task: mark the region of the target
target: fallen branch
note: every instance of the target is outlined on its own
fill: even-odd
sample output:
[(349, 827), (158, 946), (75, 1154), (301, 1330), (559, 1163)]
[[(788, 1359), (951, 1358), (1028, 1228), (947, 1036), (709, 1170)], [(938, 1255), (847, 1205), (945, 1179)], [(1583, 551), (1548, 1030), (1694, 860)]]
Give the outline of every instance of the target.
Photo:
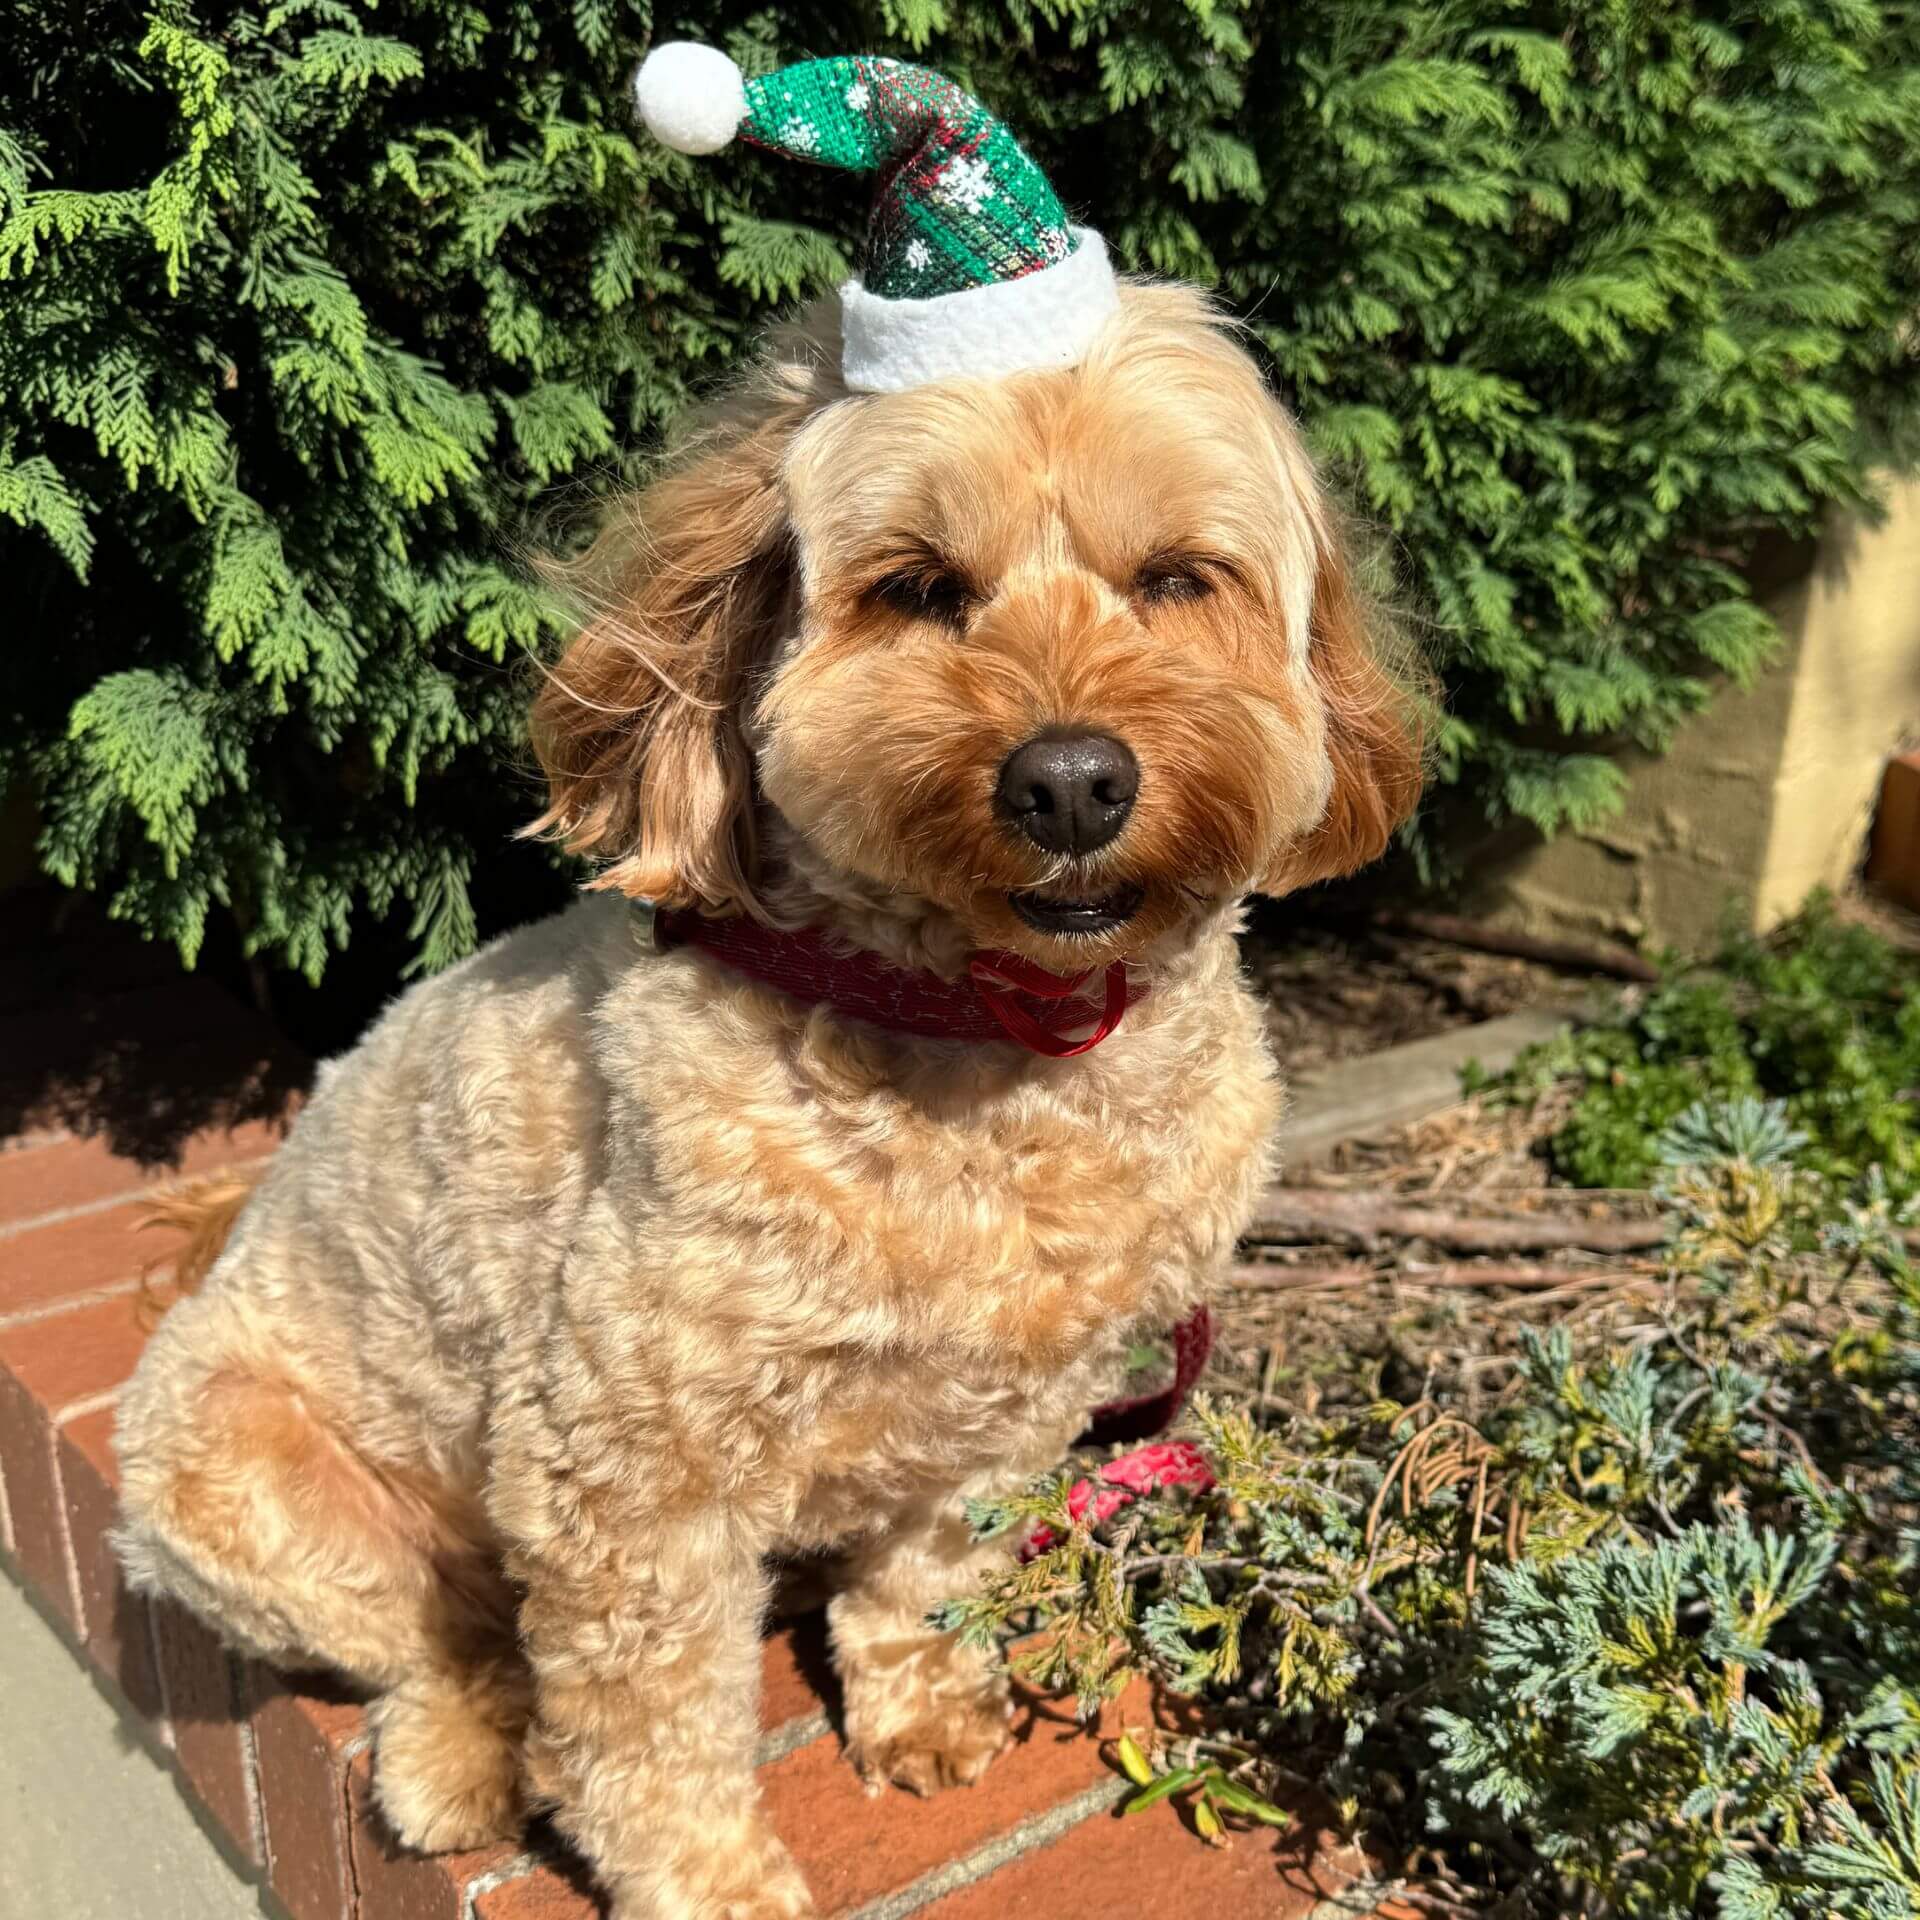
[(1659, 982), (1660, 972), (1650, 961), (1629, 949), (1602, 942), (1591, 943), (1534, 936), (1452, 915), (1419, 911), (1382, 911), (1374, 915), (1372, 923), (1386, 931), (1411, 933), (1472, 949), (1538, 961), (1546, 964), (1649, 984)]
[(1670, 1224), (1662, 1219), (1582, 1219), (1546, 1214), (1474, 1214), (1447, 1208), (1406, 1204), (1392, 1197), (1277, 1185), (1265, 1192), (1246, 1238), (1280, 1243), (1331, 1240), (1374, 1250), (1390, 1239), (1420, 1239), (1456, 1252), (1491, 1253), (1577, 1249), (1608, 1253), (1640, 1252), (1663, 1245), (1671, 1236)]
[(1484, 1262), (1449, 1262), (1428, 1267), (1376, 1269), (1355, 1263), (1300, 1265), (1237, 1263), (1230, 1271), (1231, 1284), (1244, 1288), (1269, 1291), (1346, 1290), (1381, 1285), (1444, 1288), (1483, 1287), (1501, 1290), (1593, 1290), (1656, 1277), (1657, 1268), (1636, 1260), (1599, 1268), (1547, 1264)]

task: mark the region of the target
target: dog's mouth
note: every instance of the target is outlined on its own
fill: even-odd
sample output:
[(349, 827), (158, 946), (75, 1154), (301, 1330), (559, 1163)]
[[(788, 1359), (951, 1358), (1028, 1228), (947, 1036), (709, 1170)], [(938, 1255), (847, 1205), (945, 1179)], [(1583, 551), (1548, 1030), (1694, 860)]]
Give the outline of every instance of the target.
[(1037, 931), (1056, 936), (1095, 935), (1110, 932), (1126, 924), (1138, 911), (1144, 899), (1144, 888), (1132, 884), (1091, 899), (1070, 899), (1034, 892), (1015, 892), (1008, 895), (1009, 904), (1024, 922)]

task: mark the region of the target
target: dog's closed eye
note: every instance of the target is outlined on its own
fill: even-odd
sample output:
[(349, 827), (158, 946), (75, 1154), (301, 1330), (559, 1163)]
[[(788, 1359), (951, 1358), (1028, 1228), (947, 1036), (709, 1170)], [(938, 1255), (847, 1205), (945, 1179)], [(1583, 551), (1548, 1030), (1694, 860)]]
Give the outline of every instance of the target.
[(1167, 554), (1156, 556), (1145, 563), (1135, 575), (1132, 585), (1133, 597), (1143, 605), (1152, 606), (1194, 601), (1211, 595), (1215, 587), (1213, 575), (1219, 564), (1186, 555)]
[(867, 598), (905, 617), (955, 628), (963, 628), (977, 597), (972, 585), (958, 571), (931, 556), (882, 574), (867, 590)]

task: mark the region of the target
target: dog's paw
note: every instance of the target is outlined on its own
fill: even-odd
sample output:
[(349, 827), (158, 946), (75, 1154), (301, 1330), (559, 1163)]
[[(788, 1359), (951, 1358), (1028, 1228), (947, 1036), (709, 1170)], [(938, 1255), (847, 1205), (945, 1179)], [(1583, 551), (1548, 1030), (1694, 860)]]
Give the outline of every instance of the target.
[(695, 1860), (682, 1859), (676, 1866), (661, 1862), (613, 1897), (612, 1920), (813, 1920), (817, 1910), (803, 1879), (780, 1841), (748, 1822), (738, 1833), (720, 1836), (712, 1851)]
[(728, 1899), (711, 1910), (713, 1920), (812, 1920), (817, 1908), (803, 1886), (796, 1883), (791, 1889), (764, 1887), (750, 1894)]
[(403, 1846), (427, 1854), (461, 1851), (518, 1836), (524, 1823), (518, 1739), (466, 1694), (447, 1691), (419, 1693), (403, 1690), (379, 1702), (375, 1709), (375, 1796), (388, 1826)]
[(892, 1783), (924, 1797), (946, 1788), (976, 1783), (1009, 1740), (1013, 1707), (1004, 1687), (994, 1687), (968, 1697), (931, 1703), (911, 1720), (895, 1723), (889, 1715), (876, 1716), (878, 1724), (852, 1734), (851, 1758), (872, 1793)]

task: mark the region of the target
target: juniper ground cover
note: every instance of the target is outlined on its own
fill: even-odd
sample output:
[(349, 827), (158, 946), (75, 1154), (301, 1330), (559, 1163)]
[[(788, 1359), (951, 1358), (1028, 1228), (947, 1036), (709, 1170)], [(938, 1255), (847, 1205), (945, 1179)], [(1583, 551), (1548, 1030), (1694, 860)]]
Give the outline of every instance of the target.
[[(1183, 1818), (1216, 1844), (1328, 1804), (1419, 1909), (1441, 1914), (1910, 1920), (1920, 1909), (1920, 1235), (1907, 1166), (1913, 1081), (1888, 1096), (1899, 1117), (1821, 1103), (1830, 1053), (1885, 1062), (1920, 997), (1920, 964), (1820, 910), (1768, 946), (1739, 941), (1725, 960), (1530, 1061), (1499, 1092), (1522, 1105), (1554, 1089), (1552, 1154), (1574, 1157), (1595, 1134), (1627, 1140), (1675, 1230), (1652, 1271), (1541, 1315), (1517, 1340), (1489, 1337), (1495, 1313), (1451, 1296), (1445, 1335), (1295, 1355), (1275, 1391), (1196, 1406), (1184, 1453), (1158, 1489), (1090, 1503), (1068, 1473), (975, 1514), (983, 1532), (1040, 1524), (1044, 1549), (982, 1592), (956, 1596), (947, 1617), (982, 1640), (1040, 1627), (1015, 1663), (1092, 1704), (1143, 1672), (1199, 1713), (1177, 1736), (1138, 1729), (1119, 1757), (1139, 1781), (1139, 1818)], [(1709, 1088), (1739, 1053), (1728, 1030), (1752, 1033), (1746, 1081), (1674, 1111), (1667, 1092), (1675, 1068)], [(1610, 1119), (1600, 1130), (1578, 1116), (1597, 1097)]]

